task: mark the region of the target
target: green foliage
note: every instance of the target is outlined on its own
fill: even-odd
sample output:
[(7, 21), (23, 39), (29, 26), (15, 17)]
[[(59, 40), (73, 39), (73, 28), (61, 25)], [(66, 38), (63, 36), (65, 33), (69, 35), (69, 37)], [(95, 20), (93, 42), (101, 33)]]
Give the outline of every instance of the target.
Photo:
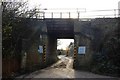
[(13, 25), (12, 21), (13, 19), (11, 18), (15, 15), (11, 13), (13, 12), (8, 11), (10, 12), (4, 11), (3, 10), (2, 23), (2, 30), (3, 28), (2, 33), (2, 41), (3, 45), (2, 48), (3, 54), (3, 58), (6, 54), (11, 53), (12, 53), (13, 49), (12, 48), (12, 29)]
[(7, 2), (3, 1), (2, 4), (2, 10), (3, 8), (2, 12), (3, 16), (2, 14), (2, 37), (3, 35), (2, 40), (2, 44), (3, 42), (2, 48), (2, 52), (3, 58), (8, 57), (17, 57), (19, 58), (21, 54), (22, 44), (22, 40), (24, 35), (27, 35), (27, 37), (30, 32), (31, 34), (31, 30), (30, 30), (27, 28), (29, 24), (29, 22), (27, 22), (27, 19), (35, 17), (36, 13), (37, 15), (36, 11), (39, 9), (34, 8), (30, 10), (27, 9), (28, 5), (28, 4), (29, 3), (20, 1), (12, 0), (14, 1), (9, 2), (11, 1)]
[(69, 55), (73, 56), (74, 50), (74, 44), (75, 43), (71, 42), (68, 47), (69, 53)]
[[(15, 34), (16, 32), (16, 34), (20, 32), (20, 31), (17, 30), (21, 29), (19, 27), (21, 20), (22, 19), (18, 17), (17, 18), (18, 14), (22, 14), (18, 11), (20, 10), (18, 9), (22, 7), (21, 3), (18, 4), (17, 2), (16, 4), (12, 2), (2, 2), (3, 11), (2, 12), (2, 44), (3, 42), (2, 49), (2, 54), (3, 58), (8, 57), (12, 57), (20, 54), (16, 53), (16, 48), (18, 40), (19, 42), (20, 36), (18, 36), (19, 34), (15, 36), (14, 32)], [(15, 5), (13, 8), (12, 6), (15, 4)]]

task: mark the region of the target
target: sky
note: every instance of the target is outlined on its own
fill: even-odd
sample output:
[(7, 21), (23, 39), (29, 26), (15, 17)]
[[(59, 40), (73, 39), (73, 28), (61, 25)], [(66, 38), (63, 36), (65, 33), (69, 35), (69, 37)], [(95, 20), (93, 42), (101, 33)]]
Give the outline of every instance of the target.
[(58, 39), (60, 40), (60, 44), (57, 48), (57, 49), (61, 49), (66, 50), (66, 49), (72, 41), (73, 43), (74, 41), (74, 39)]
[[(48, 10), (52, 8), (56, 8), (54, 9), (59, 8), (77, 8), (75, 9), (79, 8), (89, 10), (101, 10), (114, 9), (118, 9), (118, 3), (120, 0), (29, 0), (29, 6), (32, 8), (34, 6), (40, 5), (41, 10), (42, 9), (47, 8)], [(66, 45), (67, 46), (71, 43), (69, 42), (74, 42), (74, 40), (70, 40), (66, 39), (68, 40), (61, 40), (61, 43), (65, 43), (60, 45), (59, 44), (58, 49), (66, 49)], [(114, 12), (107, 12), (111, 14), (112, 13)], [(99, 13), (102, 14), (106, 14), (104, 13)], [(97, 14), (96, 12), (95, 14)]]
[(120, 0), (29, 0), (29, 4), (32, 6), (41, 4), (39, 5), (41, 5), (41, 8), (85, 8), (90, 10), (103, 9), (117, 9), (118, 7), (118, 3)]
[[(49, 10), (53, 9), (58, 11), (57, 8), (59, 9), (62, 8), (69, 8), (73, 9), (73, 7), (76, 11), (77, 13), (77, 8), (79, 8), (78, 12), (79, 11), (84, 11), (83, 13), (80, 14), (81, 18), (84, 18), (89, 17), (87, 18), (94, 16), (103, 14), (106, 15), (110, 15), (114, 16), (114, 13), (118, 13), (118, 11), (114, 12), (114, 10), (110, 11), (106, 11), (99, 13), (101, 12), (95, 13), (97, 12), (88, 13), (90, 12), (85, 12), (85, 11), (96, 10), (103, 10), (114, 9), (118, 9), (118, 3), (120, 0), (29, 0), (29, 6), (32, 8), (34, 6), (40, 5), (41, 10), (42, 9), (46, 9), (44, 8), (48, 9), (45, 11), (52, 12)], [(77, 14), (71, 14), (71, 17), (77, 18)], [(69, 17), (68, 14), (69, 13), (66, 13), (62, 16), (65, 16)], [(54, 13), (54, 17), (59, 17), (61, 16), (57, 16), (60, 14), (56, 15), (58, 14), (55, 15)], [(47, 17), (49, 17), (52, 15), (48, 14)]]

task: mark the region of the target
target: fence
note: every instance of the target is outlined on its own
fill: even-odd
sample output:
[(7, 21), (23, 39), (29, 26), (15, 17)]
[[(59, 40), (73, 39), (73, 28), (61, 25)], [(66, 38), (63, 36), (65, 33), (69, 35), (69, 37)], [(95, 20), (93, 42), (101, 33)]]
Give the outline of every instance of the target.
[(2, 71), (2, 76), (4, 77), (8, 77), (13, 75), (14, 76), (16, 72), (20, 71), (20, 63), (17, 58), (8, 58), (10, 59), (6, 58), (2, 60), (2, 68), (3, 66)]

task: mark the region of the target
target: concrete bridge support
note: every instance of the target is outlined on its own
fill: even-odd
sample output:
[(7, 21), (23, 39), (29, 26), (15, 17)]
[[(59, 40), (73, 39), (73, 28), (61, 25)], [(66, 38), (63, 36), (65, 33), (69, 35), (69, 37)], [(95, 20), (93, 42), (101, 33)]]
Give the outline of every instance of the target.
[[(90, 22), (83, 22), (76, 20), (74, 22), (74, 44), (76, 48), (77, 53), (76, 54), (75, 63), (74, 61), (73, 67), (76, 69), (89, 69), (91, 64), (90, 64), (92, 60), (92, 55), (91, 42), (91, 38), (87, 36), (87, 34), (85, 33), (88, 33), (83, 30), (83, 29), (87, 26), (85, 25), (90, 26), (89, 23)], [(78, 51), (79, 47), (83, 47), (84, 45), (85, 49), (85, 53), (83, 54), (79, 54)]]
[(47, 41), (48, 39), (47, 43), (46, 47), (47, 46), (46, 59), (46, 64), (49, 65), (57, 61), (58, 60), (56, 52), (57, 48), (57, 38), (56, 37), (52, 35), (48, 35), (48, 37)]
[[(74, 44), (75, 46), (73, 47), (76, 47), (76, 51), (77, 51), (75, 60), (73, 68), (74, 67), (76, 69), (89, 69), (91, 64), (90, 64), (92, 60), (92, 55), (91, 57), (92, 53), (92, 52), (90, 48), (91, 44), (91, 40), (88, 38), (84, 36), (79, 35), (75, 35), (74, 37), (75, 41), (74, 39)], [(85, 49), (85, 53), (83, 54), (79, 54), (78, 51), (79, 47), (83, 47), (84, 45)]]

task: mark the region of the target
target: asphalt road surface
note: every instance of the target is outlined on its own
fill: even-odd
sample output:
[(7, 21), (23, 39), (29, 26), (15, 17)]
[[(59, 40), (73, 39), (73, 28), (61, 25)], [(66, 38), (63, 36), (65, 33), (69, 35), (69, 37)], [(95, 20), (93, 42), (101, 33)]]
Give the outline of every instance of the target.
[(73, 59), (70, 57), (65, 57), (65, 55), (59, 55), (61, 56), (57, 56), (61, 59), (59, 61), (51, 66), (41, 70), (36, 71), (28, 75), (23, 75), (18, 77), (21, 78), (30, 78), (30, 80), (37, 78), (69, 78), (67, 79), (74, 78), (105, 78), (108, 80), (111, 80), (106, 78), (113, 78), (114, 77), (100, 75), (89, 72), (82, 71), (76, 70), (75, 70), (72, 68), (73, 64)]

